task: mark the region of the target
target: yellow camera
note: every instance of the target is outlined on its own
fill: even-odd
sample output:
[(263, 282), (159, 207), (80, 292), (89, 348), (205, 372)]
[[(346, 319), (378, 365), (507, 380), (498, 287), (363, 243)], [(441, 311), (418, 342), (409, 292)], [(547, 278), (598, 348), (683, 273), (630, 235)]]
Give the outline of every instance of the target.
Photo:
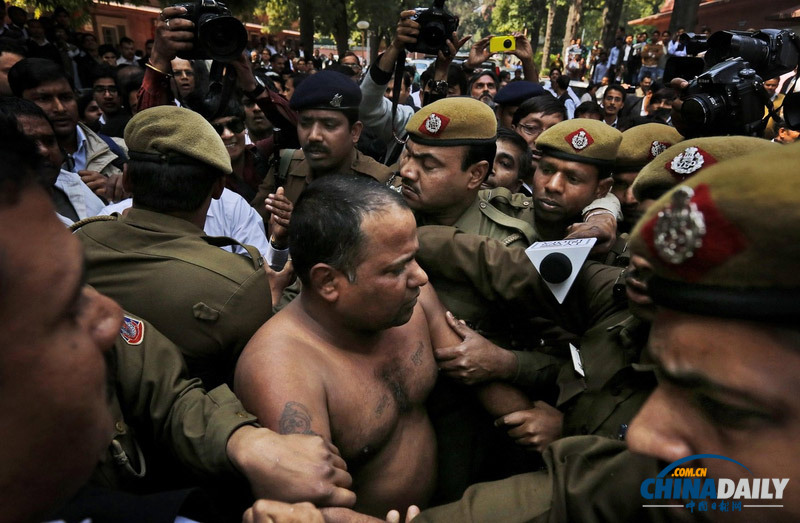
[(516, 48), (516, 39), (512, 36), (508, 35), (506, 36), (498, 36), (490, 38), (489, 47), (489, 51), (492, 53), (504, 53), (514, 51)]

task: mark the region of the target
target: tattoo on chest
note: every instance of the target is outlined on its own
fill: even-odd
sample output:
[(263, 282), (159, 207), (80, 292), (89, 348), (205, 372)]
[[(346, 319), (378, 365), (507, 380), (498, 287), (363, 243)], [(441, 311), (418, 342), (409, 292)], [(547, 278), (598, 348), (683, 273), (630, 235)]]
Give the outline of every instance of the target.
[(307, 408), (302, 403), (296, 402), (287, 402), (279, 420), (279, 430), (280, 434), (302, 434), (317, 435), (311, 429), (311, 417)]
[(395, 400), (397, 407), (400, 412), (407, 412), (410, 408), (410, 401), (406, 392), (403, 386), (403, 378), (402, 371), (393, 365), (392, 367), (388, 367), (376, 372), (377, 376), (385, 383)]
[(389, 397), (387, 394), (383, 394), (380, 399), (378, 406), (377, 406), (375, 411), (376, 417), (381, 417), (385, 409), (389, 402)]
[(420, 341), (415, 352), (411, 357), (412, 362), (416, 366), (420, 366), (422, 363), (422, 357), (424, 349), (424, 345), (422, 341)]

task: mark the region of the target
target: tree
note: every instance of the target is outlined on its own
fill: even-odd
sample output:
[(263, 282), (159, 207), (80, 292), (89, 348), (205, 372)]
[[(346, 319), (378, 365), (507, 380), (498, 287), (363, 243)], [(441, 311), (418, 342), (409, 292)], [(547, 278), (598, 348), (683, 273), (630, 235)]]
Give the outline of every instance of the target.
[(617, 28), (618, 28), (624, 0), (606, 0), (604, 6), (602, 15), (603, 25), (601, 41), (605, 49), (610, 49), (614, 45)]
[(675, 0), (669, 27), (670, 32), (673, 34), (680, 28), (684, 28), (689, 32), (693, 32), (697, 23), (697, 13), (700, 0)]
[(542, 60), (540, 71), (543, 73), (545, 69), (549, 66), (549, 59), (553, 29), (553, 27), (556, 15), (556, 0), (549, 0), (545, 36), (543, 47)]

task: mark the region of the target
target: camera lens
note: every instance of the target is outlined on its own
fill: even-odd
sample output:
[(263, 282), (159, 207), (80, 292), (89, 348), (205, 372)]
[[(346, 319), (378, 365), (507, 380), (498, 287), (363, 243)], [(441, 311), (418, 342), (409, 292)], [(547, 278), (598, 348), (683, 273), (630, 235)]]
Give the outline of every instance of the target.
[(507, 49), (511, 48), (512, 44), (512, 40), (510, 39), (505, 39), (503, 42), (503, 46), (506, 50)]
[(242, 23), (234, 17), (228, 16), (220, 16), (212, 14), (205, 14), (198, 20), (198, 39), (203, 45), (210, 59), (222, 62), (230, 62), (236, 59), (246, 47), (247, 33)]
[(720, 97), (703, 93), (688, 97), (682, 104), (681, 114), (686, 123), (692, 125), (709, 125), (716, 119), (725, 114), (725, 101)]

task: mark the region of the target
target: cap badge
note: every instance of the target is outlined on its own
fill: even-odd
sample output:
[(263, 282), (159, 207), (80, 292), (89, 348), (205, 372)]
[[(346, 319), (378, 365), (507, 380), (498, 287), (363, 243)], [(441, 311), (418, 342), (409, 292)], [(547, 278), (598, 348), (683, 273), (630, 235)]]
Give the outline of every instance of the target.
[(702, 168), (712, 165), (717, 162), (710, 154), (697, 147), (688, 147), (664, 166), (677, 180), (682, 181), (695, 173)]
[(686, 186), (679, 186), (672, 195), (671, 202), (659, 214), (655, 225), (653, 243), (659, 256), (668, 263), (680, 264), (693, 256), (703, 243), (703, 238), (706, 233), (706, 226), (704, 216), (695, 203), (691, 201), (695, 194), (693, 190)]
[(123, 318), (123, 323), (120, 329), (120, 336), (130, 345), (138, 345), (142, 343), (144, 334), (144, 326), (143, 322), (125, 315)]
[(665, 151), (669, 147), (673, 144), (659, 141), (653, 141), (650, 148), (650, 158), (651, 160)]
[(580, 151), (584, 149), (594, 143), (594, 141), (590, 134), (582, 128), (580, 128), (565, 137), (566, 141), (570, 144), (573, 149), (577, 151)]
[(332, 98), (329, 104), (333, 107), (339, 108), (341, 105), (343, 100), (343, 96), (341, 94), (337, 93)]
[(431, 113), (424, 121), (420, 127), (419, 131), (429, 136), (435, 136), (444, 130), (450, 122), (449, 118), (443, 115), (435, 113)]

